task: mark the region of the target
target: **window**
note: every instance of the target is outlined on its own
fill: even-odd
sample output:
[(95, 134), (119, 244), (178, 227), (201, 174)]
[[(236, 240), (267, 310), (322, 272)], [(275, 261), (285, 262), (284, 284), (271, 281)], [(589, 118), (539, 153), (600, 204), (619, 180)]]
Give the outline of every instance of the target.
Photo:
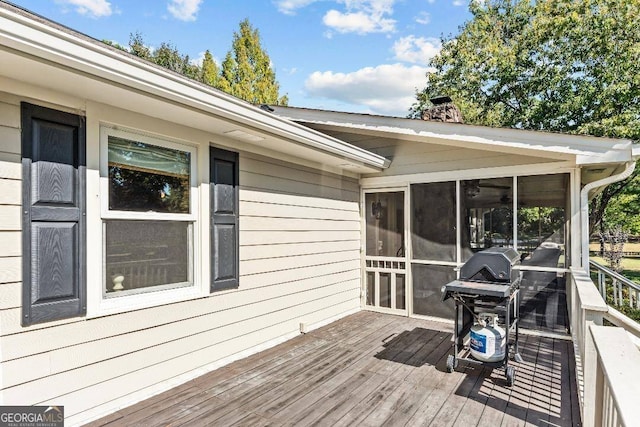
[(454, 181), (445, 182), (418, 184), (411, 185), (412, 218), (411, 216), (413, 255), (414, 259), (452, 262), (456, 260), (456, 185)]
[(502, 178), (478, 179), (461, 181), (460, 212), (463, 226), (461, 235), (462, 261), (467, 261), (475, 252), (492, 247), (513, 247), (513, 177), (504, 177)]
[(365, 205), (367, 209), (366, 224), (367, 224), (366, 243), (366, 256), (400, 257), (404, 256), (404, 192), (389, 192), (387, 193), (367, 193), (365, 196)]
[(108, 298), (193, 286), (194, 282), (195, 190), (195, 148), (150, 137), (108, 128), (102, 128), (103, 178), (102, 216), (103, 220), (103, 297)]

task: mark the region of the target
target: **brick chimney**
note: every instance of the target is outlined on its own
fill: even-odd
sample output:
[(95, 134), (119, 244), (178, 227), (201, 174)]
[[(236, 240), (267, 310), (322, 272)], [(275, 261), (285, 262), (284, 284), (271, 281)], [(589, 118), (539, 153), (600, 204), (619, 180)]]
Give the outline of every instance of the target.
[(452, 102), (451, 98), (447, 96), (441, 96), (430, 99), (430, 100), (433, 105), (422, 113), (422, 120), (455, 123), (463, 123), (462, 115), (460, 111)]

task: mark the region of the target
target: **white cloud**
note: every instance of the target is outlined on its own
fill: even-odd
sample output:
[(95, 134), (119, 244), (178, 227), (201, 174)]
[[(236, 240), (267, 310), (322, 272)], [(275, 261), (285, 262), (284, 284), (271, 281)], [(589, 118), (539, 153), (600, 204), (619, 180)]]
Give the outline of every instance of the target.
[[(353, 33), (364, 34), (377, 32), (382, 33), (394, 32), (396, 21), (390, 17), (393, 13), (393, 6), (397, 0), (332, 0), (335, 4), (344, 6), (343, 10), (333, 8), (326, 12), (323, 18), (323, 22), (330, 30), (325, 32), (325, 36), (331, 37), (334, 31), (340, 33)], [(303, 8), (321, 0), (272, 0), (280, 12), (289, 15), (294, 15), (298, 9)]]
[(335, 73), (331, 71), (316, 71), (307, 78), (305, 86), (308, 95), (365, 107), (370, 112), (377, 114), (401, 116), (406, 116), (409, 108), (415, 100), (415, 90), (425, 85), (427, 68), (415, 65), (411, 66), (406, 66), (402, 64), (385, 64), (374, 67), (368, 67), (349, 73)]
[(86, 15), (95, 18), (110, 16), (114, 12), (109, 1), (103, 0), (56, 0), (56, 2), (60, 4), (74, 6), (76, 12), (82, 15)]
[(465, 0), (454, 0), (453, 3), (454, 6), (463, 6), (467, 4), (467, 1)]
[(414, 19), (419, 24), (426, 25), (430, 23), (431, 22), (431, 18), (429, 13), (425, 11), (421, 11)]
[(323, 23), (327, 26), (340, 33), (353, 33), (364, 34), (376, 32), (394, 32), (396, 20), (384, 18), (380, 15), (373, 14), (369, 14), (363, 11), (343, 13), (336, 10), (329, 10), (323, 18)]
[(333, 9), (328, 11), (323, 18), (323, 23), (330, 28), (340, 33), (347, 33), (354, 32), (360, 34), (375, 33), (385, 33), (394, 32), (396, 21), (388, 17), (393, 14), (393, 6), (396, 0), (337, 0), (337, 2), (345, 5), (345, 11), (343, 12)]
[(417, 37), (410, 35), (399, 39), (395, 42), (392, 48), (396, 59), (406, 62), (418, 64), (427, 64), (429, 60), (439, 53), (442, 47), (441, 42), (439, 39), (431, 37)]
[(280, 12), (289, 15), (295, 15), (296, 10), (307, 6), (319, 0), (276, 0), (275, 3), (277, 7)]
[(167, 5), (167, 9), (171, 14), (174, 17), (179, 20), (186, 21), (196, 21), (196, 16), (199, 10), (202, 0), (171, 0)]

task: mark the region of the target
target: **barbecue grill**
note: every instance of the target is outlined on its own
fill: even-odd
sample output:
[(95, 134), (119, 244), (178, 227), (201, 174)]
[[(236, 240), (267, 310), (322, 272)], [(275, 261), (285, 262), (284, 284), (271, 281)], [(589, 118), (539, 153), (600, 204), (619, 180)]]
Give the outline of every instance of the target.
[[(453, 336), (453, 353), (447, 357), (447, 372), (453, 372), (460, 360), (468, 363), (504, 369), (508, 386), (513, 385), (515, 378), (515, 369), (508, 364), (510, 352), (518, 363), (522, 360), (518, 352), (519, 313), (520, 257), (514, 249), (495, 247), (475, 253), (460, 269), (460, 278), (444, 285), (442, 289), (443, 301), (452, 297), (455, 303), (455, 324)], [(489, 313), (497, 317), (505, 330), (506, 347), (503, 359), (496, 361), (484, 361), (472, 356), (469, 336), (480, 315)]]

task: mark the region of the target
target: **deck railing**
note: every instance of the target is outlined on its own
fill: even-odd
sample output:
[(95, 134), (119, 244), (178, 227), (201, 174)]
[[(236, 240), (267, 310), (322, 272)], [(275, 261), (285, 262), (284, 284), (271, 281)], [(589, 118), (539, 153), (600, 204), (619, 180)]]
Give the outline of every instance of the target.
[(620, 321), (620, 327), (610, 326), (603, 326), (605, 319), (618, 319), (615, 310), (609, 307), (586, 271), (572, 268), (568, 297), (572, 335), (575, 349), (578, 386), (583, 425), (587, 427), (596, 426), (631, 426), (637, 421), (636, 400), (640, 393), (640, 352), (630, 338), (630, 333), (635, 334), (626, 327), (631, 326)]
[(640, 323), (631, 319), (619, 310), (628, 308), (640, 310), (640, 285), (639, 285), (618, 273), (594, 261), (590, 261), (590, 271), (591, 277), (595, 279), (596, 286), (600, 294), (604, 301), (609, 303), (608, 311), (604, 317), (607, 321), (616, 326), (624, 328), (629, 334), (633, 342), (640, 347)]
[(596, 282), (600, 293), (606, 302), (608, 294), (612, 303), (617, 306), (627, 306), (631, 308), (640, 309), (640, 285), (639, 285), (618, 273), (594, 261), (590, 261), (590, 270), (597, 278)]
[(594, 377), (595, 388), (588, 393), (585, 392), (585, 399), (589, 398), (593, 404), (593, 423), (587, 423), (584, 419), (584, 425), (605, 426), (630, 426), (637, 425), (637, 399), (640, 394), (640, 353), (635, 345), (631, 343), (626, 332), (620, 327), (591, 326), (587, 347), (595, 349), (595, 358), (591, 363), (590, 376)]

